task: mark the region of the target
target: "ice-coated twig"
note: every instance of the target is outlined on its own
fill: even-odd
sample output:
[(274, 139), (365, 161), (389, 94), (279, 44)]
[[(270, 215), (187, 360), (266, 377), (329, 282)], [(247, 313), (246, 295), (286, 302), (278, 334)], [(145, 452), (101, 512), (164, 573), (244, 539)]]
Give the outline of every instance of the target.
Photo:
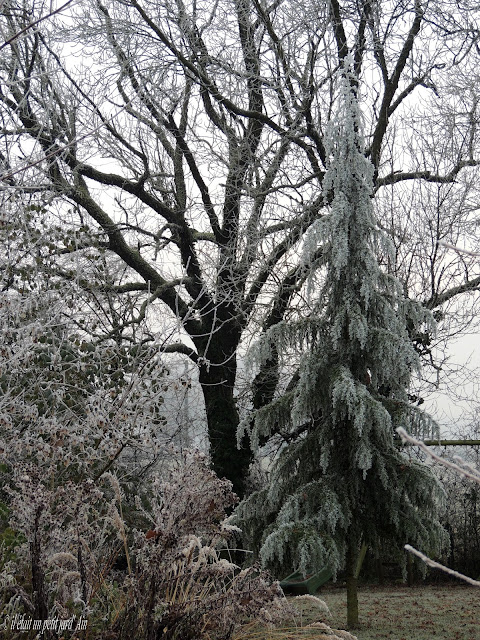
[[(457, 472), (465, 477), (471, 479), (480, 484), (480, 472), (464, 461), (460, 457), (455, 457), (456, 463), (443, 458), (435, 453), (432, 449), (423, 442), (413, 437), (400, 427), (397, 431), (403, 441), (417, 446), (433, 460), (438, 463)], [(480, 582), (445, 566), (433, 560), (407, 543), (405, 550), (415, 555), (431, 568), (435, 568), (466, 582), (473, 586), (480, 587)]]
[[(424, 452), (432, 459), (436, 462), (455, 471), (464, 476), (474, 480), (475, 482), (480, 483), (480, 473), (469, 465), (461, 461), (461, 465), (441, 457), (437, 454), (428, 446), (420, 440), (415, 438), (406, 432), (402, 427), (397, 428), (397, 432), (404, 441), (419, 447)], [(458, 463), (461, 459), (457, 457), (457, 461)]]
[(468, 250), (464, 248), (460, 248), (455, 245), (443, 241), (439, 241), (438, 244), (439, 245), (446, 248), (451, 249), (459, 253), (468, 255), (476, 257), (480, 257), (480, 252), (472, 251)]
[(431, 559), (427, 556), (410, 545), (406, 544), (404, 548), (407, 551), (413, 554), (419, 558), (424, 562), (430, 567), (438, 569), (448, 574), (458, 578), (476, 587), (480, 587), (480, 582), (454, 570), (447, 567)]

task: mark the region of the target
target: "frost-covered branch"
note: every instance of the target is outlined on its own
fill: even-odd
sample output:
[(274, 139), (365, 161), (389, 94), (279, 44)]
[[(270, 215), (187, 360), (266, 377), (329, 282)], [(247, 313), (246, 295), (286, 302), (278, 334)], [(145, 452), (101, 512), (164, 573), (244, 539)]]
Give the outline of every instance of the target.
[(437, 454), (428, 446), (422, 441), (410, 435), (400, 426), (397, 431), (403, 441), (418, 447), (430, 458), (439, 464), (453, 470), (463, 476), (480, 483), (480, 472), (464, 461), (460, 457), (455, 457), (456, 463), (442, 457)]
[[(416, 1), (399, 14), (394, 5), (377, 10), (376, 2), (351, 4), (336, 0), (320, 7), (314, 0), (265, 3), (219, 0), (213, 7), (180, 4), (172, 13), (171, 2), (116, 2), (112, 0), (57, 3), (59, 8), (46, 17), (44, 4), (36, 0), (24, 11), (3, 11), (0, 19), (5, 37), (0, 50), (1, 194), (23, 203), (33, 219), (21, 233), (26, 246), (47, 218), (40, 250), (31, 251), (28, 260), (50, 274), (57, 273), (56, 287), (82, 281), (82, 298), (88, 307), (102, 287), (125, 312), (113, 333), (154, 335), (157, 320), (179, 329), (173, 341), (181, 342), (187, 335), (199, 357), (196, 364), (205, 403), (215, 469), (231, 477), (242, 494), (252, 454), (248, 446), (236, 449), (236, 433), (239, 423), (237, 353), (254, 333), (269, 331), (273, 322), (308, 315), (307, 279), (321, 284), (327, 266), (320, 259), (302, 265), (301, 253), (313, 226), (327, 216), (332, 194), (325, 180), (328, 161), (326, 138), (340, 93), (338, 70), (350, 53), (353, 57), (352, 87), (361, 95), (367, 145), (363, 154), (382, 175), (371, 198), (388, 216), (394, 200), (382, 201), (388, 187), (403, 204), (407, 184), (413, 193), (442, 186), (457, 190), (465, 174), (473, 193), (477, 169), (477, 90), (468, 74), (472, 52), (458, 63), (451, 51), (472, 51), (478, 7), (468, 0), (464, 14)], [(439, 304), (467, 294), (462, 259), (455, 257), (441, 272), (409, 267), (422, 260), (429, 234), (422, 234), (422, 247), (404, 233), (393, 264), (391, 252), (383, 255), (387, 270), (409, 272), (404, 283), (412, 298), (432, 299), (432, 292), (449, 291)], [(455, 94), (468, 96), (466, 106), (451, 103), (448, 91), (453, 75), (462, 86)], [(410, 211), (426, 211), (430, 221), (438, 217), (430, 191), (426, 208), (413, 200)], [(89, 227), (81, 242), (63, 244), (66, 233)], [(99, 254), (118, 267), (108, 282)], [(441, 211), (452, 240), (458, 220)], [(70, 52), (89, 58), (90, 65), (70, 65)], [(445, 149), (438, 150), (437, 130), (444, 130)], [(459, 208), (463, 229), (469, 211)], [(424, 23), (431, 29), (427, 46)], [(168, 285), (183, 277), (181, 286)], [(391, 235), (397, 240), (396, 220)]]
[(431, 568), (438, 569), (469, 584), (473, 586), (480, 587), (480, 581), (475, 580), (442, 564), (432, 560), (432, 559), (427, 556), (410, 545), (405, 545), (405, 550), (413, 554), (420, 559)]
[(461, 254), (463, 254), (476, 257), (480, 257), (480, 252), (473, 251), (458, 247), (458, 246), (448, 243), (444, 241), (439, 241), (439, 245), (449, 249), (451, 249)]
[[(480, 484), (480, 471), (457, 456), (454, 458), (455, 463), (438, 455), (428, 446), (424, 443), (408, 434), (403, 428), (398, 428), (397, 432), (404, 442), (417, 446), (433, 461), (451, 470), (468, 479)], [(429, 567), (440, 570), (473, 586), (480, 587), (480, 581), (471, 578), (444, 565), (433, 560), (429, 557), (412, 546), (407, 544), (404, 549), (413, 554), (423, 561)]]

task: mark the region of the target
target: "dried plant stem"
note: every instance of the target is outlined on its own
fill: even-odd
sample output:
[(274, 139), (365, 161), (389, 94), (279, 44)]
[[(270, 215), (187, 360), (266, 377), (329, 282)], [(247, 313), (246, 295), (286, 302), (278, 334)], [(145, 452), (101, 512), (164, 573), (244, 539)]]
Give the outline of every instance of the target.
[(121, 497), (119, 494), (119, 512), (122, 525), (121, 533), (127, 562), (129, 576), (133, 575), (132, 574), (132, 570), (130, 556), (128, 548), (128, 543), (125, 530), (123, 513)]
[(469, 256), (480, 257), (480, 253), (476, 251), (466, 250), (468, 249), (458, 247), (455, 245), (448, 243), (444, 241), (439, 241), (438, 244), (439, 245), (449, 249), (451, 249), (457, 252), (458, 253), (469, 255)]
[(45, 620), (48, 616), (48, 607), (46, 597), (45, 573), (42, 566), (41, 549), (40, 520), (45, 506), (39, 505), (36, 510), (34, 524), (33, 539), (30, 545), (31, 555), (32, 587), (34, 596), (35, 612), (36, 619)]

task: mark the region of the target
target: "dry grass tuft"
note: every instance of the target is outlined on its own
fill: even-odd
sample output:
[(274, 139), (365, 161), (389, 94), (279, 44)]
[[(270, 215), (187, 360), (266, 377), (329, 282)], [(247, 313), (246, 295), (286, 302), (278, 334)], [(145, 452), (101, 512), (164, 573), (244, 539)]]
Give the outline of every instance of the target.
[(290, 627), (271, 629), (260, 628), (248, 625), (242, 629), (234, 636), (233, 640), (357, 640), (356, 637), (343, 630), (334, 630), (325, 625), (323, 628), (317, 623), (303, 627), (298, 627), (294, 626)]

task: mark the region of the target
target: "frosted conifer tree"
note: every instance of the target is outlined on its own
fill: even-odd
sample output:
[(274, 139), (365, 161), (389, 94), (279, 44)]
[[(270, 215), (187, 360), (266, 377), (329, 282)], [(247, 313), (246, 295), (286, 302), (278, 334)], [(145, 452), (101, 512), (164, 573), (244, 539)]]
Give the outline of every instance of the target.
[[(299, 569), (306, 573), (328, 566), (335, 572), (347, 569), (348, 625), (358, 624), (358, 608), (356, 592), (357, 564), (362, 544), (374, 550), (386, 545), (402, 559), (404, 543), (412, 543), (433, 553), (445, 542), (445, 534), (436, 516), (441, 497), (439, 486), (428, 468), (408, 458), (394, 438), (395, 428), (401, 425), (412, 433), (431, 428), (432, 422), (409, 402), (408, 392), (411, 376), (420, 364), (410, 335), (430, 322), (422, 307), (404, 299), (400, 283), (380, 269), (376, 252), (388, 250), (388, 243), (376, 225), (371, 201), (373, 169), (364, 153), (355, 77), (346, 63), (340, 78), (336, 113), (327, 136), (329, 164), (325, 180), (327, 215), (317, 223), (310, 238), (312, 252), (323, 245), (328, 268), (309, 319), (291, 326), (279, 325), (270, 332), (269, 341), (284, 350), (295, 347), (303, 353), (297, 381), (287, 392), (256, 413), (252, 439), (258, 443), (281, 429), (286, 442), (273, 468), (270, 486), (250, 496), (238, 509), (239, 521), (264, 563), (280, 570)], [(258, 346), (262, 358), (268, 358), (269, 342)]]

